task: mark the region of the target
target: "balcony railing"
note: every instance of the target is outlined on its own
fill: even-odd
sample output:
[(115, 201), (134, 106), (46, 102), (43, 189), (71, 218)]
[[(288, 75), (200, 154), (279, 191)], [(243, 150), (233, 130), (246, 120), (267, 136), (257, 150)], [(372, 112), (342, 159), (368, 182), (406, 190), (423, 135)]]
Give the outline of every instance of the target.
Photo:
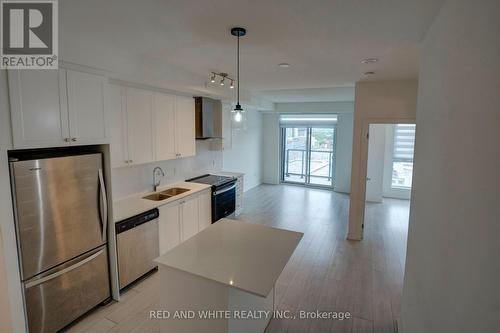
[[(310, 150), (310, 177), (323, 178), (331, 181), (333, 174), (333, 151), (315, 150)], [(285, 177), (296, 176), (303, 178), (306, 176), (307, 162), (306, 155), (307, 157), (307, 149), (286, 149), (285, 154)]]

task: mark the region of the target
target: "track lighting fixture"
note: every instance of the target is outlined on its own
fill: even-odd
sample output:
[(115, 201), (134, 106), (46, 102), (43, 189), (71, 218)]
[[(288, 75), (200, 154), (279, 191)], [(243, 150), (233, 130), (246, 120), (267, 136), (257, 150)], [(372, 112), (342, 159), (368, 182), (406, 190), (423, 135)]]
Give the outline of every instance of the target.
[(226, 80), (229, 80), (230, 82), (230, 88), (233, 89), (234, 87), (234, 81), (236, 81), (232, 78), (226, 73), (220, 72), (221, 73), (215, 72), (211, 72), (210, 81), (211, 83), (215, 83), (218, 78), (220, 78), (219, 82), (218, 80), (220, 86), (225, 86)]

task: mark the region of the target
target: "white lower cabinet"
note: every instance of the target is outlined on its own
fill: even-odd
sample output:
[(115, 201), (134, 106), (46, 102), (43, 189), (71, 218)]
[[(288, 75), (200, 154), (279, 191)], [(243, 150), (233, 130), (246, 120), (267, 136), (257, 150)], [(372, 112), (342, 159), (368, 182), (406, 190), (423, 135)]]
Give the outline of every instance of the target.
[(159, 250), (160, 255), (166, 252), (180, 243), (180, 213), (181, 205), (180, 201), (175, 201), (175, 202), (159, 207)]
[(205, 190), (159, 207), (159, 249), (160, 255), (166, 252), (189, 238), (193, 236), (206, 227), (211, 224), (211, 194), (210, 190)]
[(188, 239), (198, 233), (199, 229), (199, 224), (198, 226), (199, 218), (199, 214), (198, 210), (199, 202), (199, 198), (198, 196), (194, 198), (189, 198), (182, 201), (181, 204), (182, 223), (181, 224), (181, 241), (184, 241)]
[(206, 191), (204, 191), (200, 194), (199, 195), (199, 211), (198, 209), (199, 215), (199, 231), (200, 231), (211, 225), (212, 221), (212, 212), (211, 205), (212, 195), (210, 190)]

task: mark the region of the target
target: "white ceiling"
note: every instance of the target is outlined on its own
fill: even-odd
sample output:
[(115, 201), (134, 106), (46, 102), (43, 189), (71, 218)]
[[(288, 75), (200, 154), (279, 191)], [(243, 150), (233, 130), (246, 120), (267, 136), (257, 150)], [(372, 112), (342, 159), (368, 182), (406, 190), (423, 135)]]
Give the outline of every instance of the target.
[[(221, 94), (207, 84), (209, 71), (235, 73), (236, 40), (228, 31), (237, 24), (247, 28), (249, 34), (241, 39), (241, 76), (242, 88), (256, 95), (278, 102), (309, 101), (338, 101), (353, 100), (353, 87), (355, 82), (363, 79), (364, 71), (373, 70), (378, 73), (369, 79), (389, 79), (416, 78), (418, 71), (418, 44), (442, 4), (442, 0), (315, 0), (255, 0), (251, 1), (225, 0), (85, 0), (67, 0), (59, 2), (60, 22), (60, 55), (65, 60), (100, 67), (119, 73), (126, 79), (192, 92)], [(376, 57), (381, 59), (377, 64), (363, 65), (359, 61), (366, 57)], [(291, 63), (291, 67), (286, 70), (276, 65), (283, 62)]]

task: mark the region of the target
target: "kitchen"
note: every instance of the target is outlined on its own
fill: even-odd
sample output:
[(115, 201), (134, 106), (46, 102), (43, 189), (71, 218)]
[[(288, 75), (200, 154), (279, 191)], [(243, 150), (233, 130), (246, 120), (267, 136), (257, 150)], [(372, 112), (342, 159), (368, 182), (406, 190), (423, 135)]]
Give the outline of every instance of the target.
[[(21, 280), (23, 284), (29, 331), (52, 331), (61, 329), (98, 304), (120, 299), (120, 291), (158, 266), (153, 260), (223, 218), (237, 216), (243, 208), (244, 173), (221, 171), (220, 158), (224, 133), (231, 135), (231, 115), (224, 117), (221, 100), (168, 93), (113, 83), (106, 74), (92, 68), (61, 63), (58, 71), (12, 71), (8, 74), (14, 150), (8, 151), (21, 265)], [(73, 296), (94, 284), (104, 286), (82, 301), (75, 302), (63, 312), (57, 310), (62, 303), (71, 304)], [(144, 183), (122, 182), (127, 173), (147, 170), (151, 168), (152, 172)], [(68, 278), (73, 280), (64, 293), (60, 288)], [(183, 162), (189, 159), (195, 169), (187, 169)], [(53, 303), (53, 297), (59, 297), (61, 302)], [(88, 276), (84, 281), (76, 276)], [(88, 272), (95, 272), (94, 280)], [(111, 287), (105, 287), (109, 278)], [(35, 206), (38, 212), (31, 212)]]
[(499, 3), (494, 0), (309, 1), (301, 0), (251, 1), (1, 0), (0, 49), (0, 333), (47, 332), (408, 332), (499, 332), (497, 285), (498, 221), (498, 155), (492, 154), (498, 147), (498, 57)]

